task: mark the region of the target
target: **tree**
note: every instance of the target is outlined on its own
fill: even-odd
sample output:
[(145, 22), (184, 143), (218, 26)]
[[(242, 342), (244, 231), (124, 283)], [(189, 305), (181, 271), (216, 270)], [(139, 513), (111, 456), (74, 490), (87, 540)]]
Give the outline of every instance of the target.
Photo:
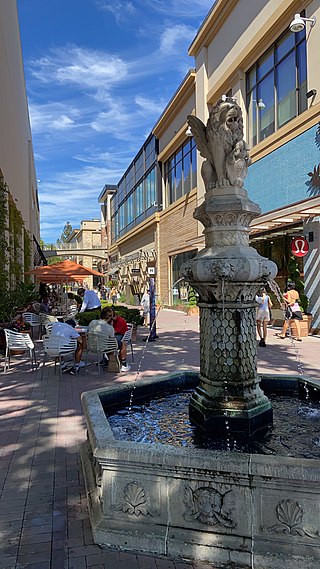
[[(73, 229), (69, 221), (67, 221), (65, 225), (62, 233), (60, 237), (60, 240), (62, 243), (66, 243), (71, 235), (73, 231)], [(57, 240), (57, 244), (58, 242), (59, 240)]]

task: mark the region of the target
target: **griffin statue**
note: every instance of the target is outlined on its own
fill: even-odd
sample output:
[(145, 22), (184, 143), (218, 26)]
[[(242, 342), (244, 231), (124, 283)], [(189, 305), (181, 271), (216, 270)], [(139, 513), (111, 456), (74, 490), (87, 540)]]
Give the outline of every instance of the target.
[(234, 99), (230, 98), (225, 99), (220, 99), (216, 105), (211, 109), (207, 123), (207, 127), (197, 116), (189, 115), (187, 119), (201, 156), (206, 159), (202, 164), (201, 174), (205, 184), (206, 191), (216, 187), (233, 186), (242, 187), (246, 176), (248, 167), (252, 163), (248, 153), (248, 147), (243, 139), (243, 122), (241, 109)]

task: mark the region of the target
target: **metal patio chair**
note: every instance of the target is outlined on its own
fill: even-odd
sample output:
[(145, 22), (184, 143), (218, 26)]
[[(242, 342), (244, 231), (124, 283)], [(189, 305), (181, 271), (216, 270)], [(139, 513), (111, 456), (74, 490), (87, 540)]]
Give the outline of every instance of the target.
[(32, 369), (33, 371), (37, 366), (36, 357), (34, 344), (28, 333), (24, 333), (12, 331), (13, 330), (4, 329), (5, 336), (6, 342), (5, 357), (4, 366), (4, 374), (10, 367), (11, 353), (13, 350), (24, 351), (28, 351), (29, 353)]
[(98, 374), (100, 377), (101, 369), (101, 361), (105, 354), (113, 354), (115, 358), (117, 367), (119, 372), (121, 367), (118, 352), (118, 345), (117, 341), (115, 337), (104, 336), (103, 334), (99, 334), (91, 332), (87, 333), (87, 348), (88, 352), (94, 353), (97, 357), (96, 361), (98, 368)]
[(128, 329), (123, 336), (122, 340), (127, 346), (130, 345), (131, 351), (132, 362), (134, 362), (133, 348), (132, 341), (133, 325), (129, 323), (127, 324), (128, 328)]
[(72, 362), (77, 374), (75, 359), (75, 353), (77, 346), (77, 338), (65, 338), (61, 336), (51, 334), (43, 336), (44, 355), (41, 376), (41, 380), (43, 377), (43, 375), (45, 364), (48, 358), (54, 359), (54, 372), (56, 375), (56, 365), (59, 361), (59, 372), (61, 378), (62, 376), (62, 370), (61, 365), (63, 362), (65, 357), (71, 357)]
[(38, 328), (38, 339), (40, 339), (41, 333), (42, 324), (41, 323), (41, 319), (39, 315), (31, 312), (26, 312), (22, 313), (22, 318), (23, 318), (25, 322), (29, 323), (31, 327), (31, 334), (33, 339), (33, 332), (34, 328)]

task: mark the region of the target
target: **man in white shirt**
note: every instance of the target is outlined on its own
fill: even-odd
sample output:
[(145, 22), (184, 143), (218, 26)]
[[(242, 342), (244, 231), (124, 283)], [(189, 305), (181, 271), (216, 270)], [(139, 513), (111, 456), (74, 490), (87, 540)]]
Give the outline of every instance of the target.
[(83, 298), (81, 307), (79, 313), (91, 311), (102, 308), (101, 307), (101, 303), (96, 293), (92, 290), (81, 288), (79, 288), (78, 291), (78, 295), (82, 297)]
[[(77, 347), (75, 351), (75, 359), (77, 371), (82, 367), (85, 367), (85, 362), (81, 361), (81, 358), (83, 350), (82, 342), (82, 338), (78, 332), (74, 328), (70, 323), (74, 321), (67, 321), (65, 322), (55, 322), (52, 327), (51, 335), (56, 336), (62, 337), (66, 339), (75, 338), (77, 339)], [(64, 361), (61, 365), (62, 371), (65, 372), (67, 371), (72, 373), (73, 369), (71, 363)]]

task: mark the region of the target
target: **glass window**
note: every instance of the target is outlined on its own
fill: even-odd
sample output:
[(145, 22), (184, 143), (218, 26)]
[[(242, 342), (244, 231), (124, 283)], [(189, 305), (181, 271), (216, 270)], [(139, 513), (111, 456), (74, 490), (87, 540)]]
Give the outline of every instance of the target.
[(187, 193), (197, 185), (197, 169), (196, 146), (193, 138), (184, 143), (178, 150), (164, 165), (164, 173), (166, 190), (168, 203), (172, 203)]
[(277, 42), (276, 47), (275, 53), (276, 57), (276, 62), (278, 62), (291, 50), (295, 47), (295, 34), (289, 31), (284, 37)]
[(182, 195), (182, 161), (180, 160), (177, 164), (175, 170), (175, 188), (176, 200), (180, 198)]
[(184, 182), (183, 183), (184, 193), (188, 193), (190, 191), (191, 187), (191, 157), (190, 150), (186, 156), (184, 156), (182, 165)]
[(144, 211), (144, 200), (143, 183), (140, 183), (137, 187), (135, 191), (136, 205), (136, 215), (137, 217), (141, 215)]
[(282, 126), (296, 116), (296, 89), (295, 66), (295, 53), (291, 51), (291, 54), (284, 59), (276, 68), (277, 101), (278, 127)]
[(304, 41), (298, 45), (297, 50), (297, 59), (298, 81), (298, 112), (301, 113), (307, 109), (307, 100), (306, 96), (307, 90), (307, 76), (306, 53), (306, 42)]
[(307, 108), (306, 94), (307, 90), (307, 75), (305, 30), (297, 34), (287, 32), (281, 36), (272, 48), (268, 50), (246, 74), (246, 80), (247, 96), (246, 101), (248, 117), (248, 139), (251, 147), (268, 136), (291, 120)]
[(196, 147), (194, 142), (193, 140), (193, 144), (191, 152), (192, 173), (192, 189), (196, 188), (197, 186), (197, 158)]
[(273, 65), (274, 56), (273, 55), (273, 50), (271, 50), (265, 54), (259, 61), (257, 65), (257, 79), (258, 81), (263, 78), (266, 74), (268, 72), (272, 69)]
[(264, 106), (263, 108), (258, 106), (259, 112), (259, 142), (274, 132), (275, 128), (274, 103), (274, 76), (272, 72), (259, 84), (258, 89), (258, 101), (263, 101)]

